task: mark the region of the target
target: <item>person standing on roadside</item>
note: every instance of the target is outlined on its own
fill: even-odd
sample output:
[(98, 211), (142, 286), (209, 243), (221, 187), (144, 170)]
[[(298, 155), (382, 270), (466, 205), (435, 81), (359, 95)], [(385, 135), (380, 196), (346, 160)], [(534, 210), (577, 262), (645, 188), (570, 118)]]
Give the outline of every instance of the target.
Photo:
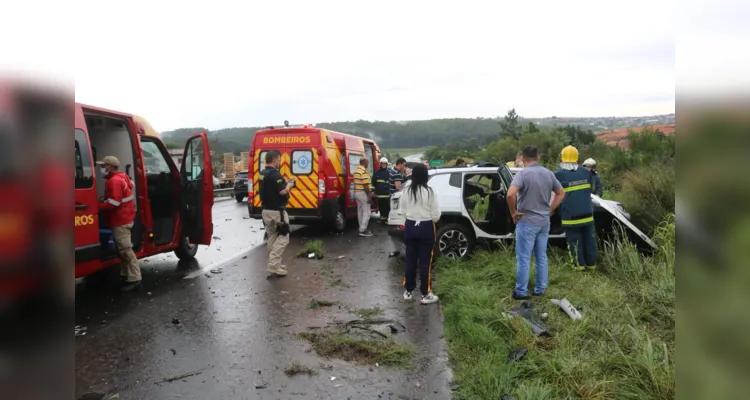
[(126, 281), (121, 290), (126, 292), (134, 290), (140, 286), (142, 281), (141, 272), (138, 260), (133, 250), (131, 231), (135, 221), (134, 185), (127, 174), (119, 171), (120, 160), (113, 156), (107, 156), (101, 161), (95, 162), (102, 167), (102, 173), (106, 179), (104, 199), (99, 202), (99, 210), (105, 211), (108, 223), (111, 228), (118, 255), (122, 262), (119, 276)]
[[(522, 151), (524, 168), (515, 174), (507, 195), (508, 203), (513, 220), (516, 225), (515, 238), (515, 246), (517, 262), (516, 281), (515, 288), (512, 295), (515, 300), (528, 299), (528, 287), (530, 275), (530, 264), (532, 252), (535, 259), (536, 277), (533, 295), (540, 296), (544, 294), (547, 288), (548, 280), (548, 269), (547, 248), (550, 226), (550, 216), (557, 208), (565, 197), (565, 191), (553, 172), (538, 164), (539, 160), (538, 149), (534, 146), (526, 146)], [(553, 191), (555, 195), (551, 202)]]
[(289, 193), (295, 184), (295, 180), (286, 181), (279, 171), (280, 163), (280, 152), (276, 150), (269, 150), (265, 156), (265, 168), (260, 174), (259, 187), (262, 210), (262, 219), (268, 235), (267, 245), (269, 253), (267, 266), (268, 278), (286, 277), (288, 273), (287, 267), (282, 264), (282, 255), (289, 242), (289, 220), (285, 209), (289, 199)]
[(582, 164), (592, 175), (592, 193), (600, 197), (604, 196), (603, 195), (603, 185), (599, 175), (596, 169), (596, 162), (593, 158), (589, 158)]
[(353, 175), (354, 179), (354, 193), (357, 204), (359, 229), (359, 236), (368, 237), (373, 235), (368, 229), (368, 225), (371, 213), (371, 206), (372, 192), (370, 184), (372, 180), (367, 170), (370, 161), (366, 158), (362, 157), (358, 166)]
[(374, 186), (375, 195), (377, 199), (381, 223), (387, 221), (390, 210), (390, 172), (388, 166), (388, 159), (384, 157), (380, 159), (380, 168), (372, 175), (372, 186)]
[(568, 146), (561, 151), (561, 159), (560, 170), (555, 172), (555, 176), (562, 185), (567, 194), (560, 208), (560, 215), (565, 232), (570, 254), (571, 268), (576, 271), (591, 270), (596, 269), (597, 253), (592, 198), (592, 175), (587, 168), (580, 168), (578, 164), (579, 154), (577, 149), (572, 146)]
[(416, 287), (416, 275), (419, 270), (420, 282), (421, 304), (428, 304), (437, 302), (439, 297), (432, 293), (431, 282), (431, 268), (436, 237), (436, 224), (441, 215), (436, 194), (428, 185), (428, 168), (420, 163), (413, 167), (411, 185), (405, 190), (401, 201), (405, 210), (404, 237), (406, 256), (406, 271), (405, 278), (403, 283), (405, 287), (404, 299), (408, 301), (413, 300), (413, 292)]
[(394, 168), (389, 170), (390, 175), (389, 180), (389, 189), (391, 197), (395, 193), (401, 190), (404, 182), (405, 182), (406, 164), (406, 160), (403, 158), (399, 158), (395, 163)]

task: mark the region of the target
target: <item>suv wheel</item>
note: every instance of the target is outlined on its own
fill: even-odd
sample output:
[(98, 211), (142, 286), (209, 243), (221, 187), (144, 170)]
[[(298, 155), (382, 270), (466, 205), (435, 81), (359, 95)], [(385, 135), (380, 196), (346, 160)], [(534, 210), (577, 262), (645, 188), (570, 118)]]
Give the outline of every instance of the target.
[(474, 249), (475, 240), (472, 232), (464, 225), (456, 223), (451, 223), (440, 227), (436, 233), (436, 250), (440, 256), (457, 259), (463, 259), (468, 257)]
[(235, 195), (235, 197), (237, 202), (242, 202), (245, 196), (243, 195)]

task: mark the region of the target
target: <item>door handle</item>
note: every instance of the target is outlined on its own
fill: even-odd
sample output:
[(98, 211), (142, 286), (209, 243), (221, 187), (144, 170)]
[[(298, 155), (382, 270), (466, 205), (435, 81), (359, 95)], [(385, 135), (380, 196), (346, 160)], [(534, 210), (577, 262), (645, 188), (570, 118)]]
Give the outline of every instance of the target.
[(80, 210), (87, 209), (88, 207), (88, 205), (84, 204), (76, 204), (75, 207), (76, 210)]

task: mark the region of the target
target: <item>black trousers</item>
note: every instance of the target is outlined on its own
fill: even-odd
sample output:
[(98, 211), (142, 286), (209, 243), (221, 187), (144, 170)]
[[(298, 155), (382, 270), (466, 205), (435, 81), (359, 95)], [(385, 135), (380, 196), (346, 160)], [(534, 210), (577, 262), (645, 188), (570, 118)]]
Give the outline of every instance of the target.
[(390, 196), (386, 197), (377, 197), (377, 200), (380, 212), (381, 219), (387, 219), (390, 212)]
[(431, 267), (436, 236), (436, 228), (434, 222), (430, 221), (423, 221), (417, 222), (410, 220), (405, 220), (404, 237), (406, 256), (406, 271), (404, 285), (407, 291), (412, 292), (416, 287), (416, 276), (418, 270), (420, 277), (420, 291), (422, 295), (427, 295), (431, 290)]

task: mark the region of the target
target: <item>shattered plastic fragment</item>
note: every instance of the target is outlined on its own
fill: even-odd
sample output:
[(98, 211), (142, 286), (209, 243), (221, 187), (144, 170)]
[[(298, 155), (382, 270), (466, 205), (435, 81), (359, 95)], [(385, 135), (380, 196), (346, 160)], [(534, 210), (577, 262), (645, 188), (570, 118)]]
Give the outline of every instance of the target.
[(550, 299), (551, 302), (559, 307), (574, 320), (583, 318), (582, 314), (565, 298), (561, 300), (557, 299)]

